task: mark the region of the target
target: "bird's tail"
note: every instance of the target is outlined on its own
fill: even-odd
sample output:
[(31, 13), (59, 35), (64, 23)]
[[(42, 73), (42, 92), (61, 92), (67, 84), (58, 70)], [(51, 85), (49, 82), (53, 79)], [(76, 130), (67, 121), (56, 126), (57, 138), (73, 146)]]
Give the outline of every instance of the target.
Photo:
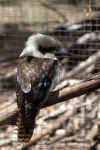
[(33, 134), (33, 132), (35, 125), (35, 118), (31, 117), (26, 117), (21, 113), (19, 112), (17, 123), (18, 127), (18, 146), (22, 146), (30, 142), (31, 138)]

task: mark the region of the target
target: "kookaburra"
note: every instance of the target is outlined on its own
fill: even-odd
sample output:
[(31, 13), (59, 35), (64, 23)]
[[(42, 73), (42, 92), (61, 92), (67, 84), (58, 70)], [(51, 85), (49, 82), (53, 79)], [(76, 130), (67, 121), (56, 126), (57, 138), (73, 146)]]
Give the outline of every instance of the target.
[(32, 136), (35, 125), (35, 119), (40, 109), (45, 102), (47, 98), (51, 91), (52, 91), (59, 81), (59, 79), (62, 67), (59, 58), (61, 57), (70, 55), (70, 51), (69, 53), (68, 51), (63, 49), (61, 43), (53, 37), (41, 34), (33, 34), (33, 35), (29, 37), (22, 52), (18, 61), (17, 74), (17, 84), (16, 89), (17, 101), (18, 109), (19, 113), (17, 122), (18, 128), (18, 143), (24, 143), (29, 142)]

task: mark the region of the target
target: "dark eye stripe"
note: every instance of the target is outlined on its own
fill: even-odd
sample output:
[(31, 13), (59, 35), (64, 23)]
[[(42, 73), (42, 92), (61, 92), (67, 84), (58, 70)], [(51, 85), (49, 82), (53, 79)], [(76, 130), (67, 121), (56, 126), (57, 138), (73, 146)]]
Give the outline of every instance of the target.
[(58, 49), (57, 47), (42, 47), (40, 44), (39, 47), (39, 51), (43, 53), (50, 52), (51, 52)]

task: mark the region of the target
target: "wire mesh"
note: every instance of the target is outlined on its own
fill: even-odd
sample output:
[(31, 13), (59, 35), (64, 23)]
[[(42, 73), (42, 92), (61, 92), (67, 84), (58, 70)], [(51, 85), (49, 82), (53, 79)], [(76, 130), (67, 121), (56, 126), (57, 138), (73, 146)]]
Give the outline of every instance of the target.
[[(8, 98), (10, 103), (14, 103), (14, 99), (13, 101), (11, 97), (12, 95), (15, 99), (15, 84), (17, 60), (19, 56), (25, 45), (25, 42), (29, 36), (35, 33), (42, 33), (53, 36), (60, 40), (64, 48), (67, 49), (77, 57), (73, 58), (63, 59), (62, 61), (65, 71), (69, 71), (77, 66), (85, 60), (87, 64), (88, 59), (93, 55), (94, 57), (97, 51), (98, 52), (100, 48), (100, 2), (97, 0), (53, 0), (46, 0), (48, 1), (42, 0), (35, 1), (29, 0), (0, 0), (0, 63), (0, 103), (2, 104), (8, 101)], [(41, 114), (38, 118), (37, 124), (41, 124), (37, 128), (35, 132), (36, 134), (41, 132), (45, 130), (45, 128), (52, 128), (54, 122), (59, 122), (59, 118), (63, 121), (64, 116), (68, 118), (62, 125), (59, 129), (50, 135), (46, 135), (43, 141), (41, 139), (35, 147), (36, 150), (41, 149), (60, 149), (64, 150), (69, 149), (80, 149), (78, 150), (85, 149), (94, 148), (96, 141), (98, 150), (99, 150), (100, 146), (97, 139), (93, 141), (89, 137), (91, 133), (88, 132), (92, 130), (96, 132), (94, 134), (98, 137), (100, 132), (99, 131), (100, 126), (93, 122), (96, 120), (97, 123), (100, 118), (100, 95), (99, 90), (90, 94), (84, 95), (80, 97), (76, 98), (70, 102), (60, 104), (46, 110), (42, 110)], [(87, 68), (80, 71), (73, 77), (73, 82), (77, 83), (79, 80), (83, 80), (88, 76), (100, 72), (100, 59), (95, 59), (95, 62), (92, 62)], [(67, 112), (62, 112), (59, 116), (55, 116), (56, 110), (63, 110), (66, 108)], [(45, 113), (49, 116), (45, 120)], [(57, 119), (50, 122), (53, 117)], [(68, 135), (69, 138), (64, 137), (63, 135)], [(7, 128), (6, 132), (8, 133), (10, 129)], [(77, 109), (73, 110), (76, 105)], [(12, 149), (9, 146), (8, 149)], [(51, 116), (48, 114), (51, 113)], [(97, 115), (98, 117), (94, 116)], [(51, 112), (54, 111), (54, 113)], [(95, 138), (95, 136), (92, 137)]]

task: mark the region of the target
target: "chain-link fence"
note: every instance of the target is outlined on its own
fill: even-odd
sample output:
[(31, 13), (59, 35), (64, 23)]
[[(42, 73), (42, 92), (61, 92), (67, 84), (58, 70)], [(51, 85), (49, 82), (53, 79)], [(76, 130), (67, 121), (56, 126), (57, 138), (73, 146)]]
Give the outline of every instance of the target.
[[(54, 36), (55, 37), (60, 40), (64, 48), (67, 49), (75, 55), (75, 58), (62, 59), (63, 69), (64, 67), (64, 72), (63, 72), (68, 80), (67, 86), (70, 85), (76, 84), (83, 80), (92, 76), (100, 72), (100, 9), (100, 4), (99, 0), (46, 0), (48, 1), (42, 0), (0, 0), (0, 105), (1, 115), (0, 120), (4, 119), (2, 114), (6, 115), (5, 109), (9, 113), (9, 105), (12, 110), (16, 110), (15, 102), (16, 98), (15, 93), (15, 84), (17, 60), (19, 56), (25, 45), (25, 42), (29, 36), (35, 33), (42, 33)], [(45, 133), (45, 135), (36, 141), (36, 144), (33, 144), (36, 150), (43, 149), (47, 150), (52, 149), (59, 149), (63, 150), (70, 149), (76, 150), (87, 149), (100, 149), (100, 91), (98, 90), (93, 92), (60, 104), (54, 106), (47, 109), (42, 110), (38, 119), (35, 134)], [(11, 140), (10, 136), (13, 129), (13, 126), (3, 126), (0, 130), (0, 144), (1, 148), (10, 149), (16, 149), (16, 147)], [(47, 130), (50, 128), (51, 132)], [(10, 114), (8, 118), (9, 120)]]

